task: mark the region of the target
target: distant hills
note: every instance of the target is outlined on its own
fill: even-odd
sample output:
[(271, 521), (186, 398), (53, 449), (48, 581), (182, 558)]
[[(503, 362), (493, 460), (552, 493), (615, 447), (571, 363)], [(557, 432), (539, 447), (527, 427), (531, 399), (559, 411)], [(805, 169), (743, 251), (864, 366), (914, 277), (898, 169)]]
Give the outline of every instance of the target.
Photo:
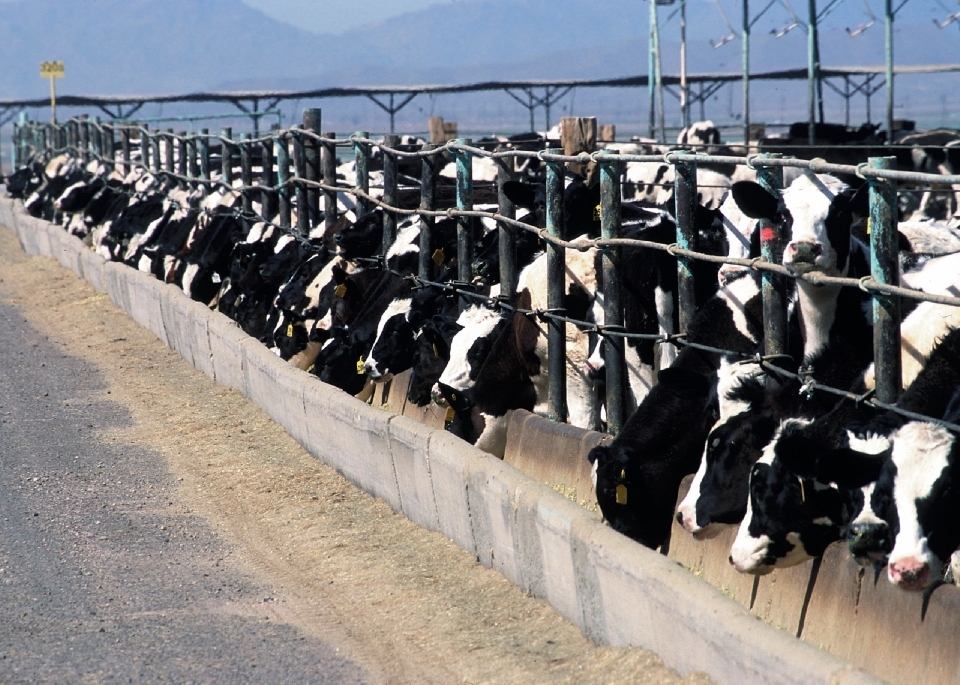
[[(61, 94), (148, 94), (190, 92), (209, 89), (304, 89), (333, 85), (455, 83), (494, 79), (602, 78), (646, 73), (646, 32), (648, 5), (634, 0), (463, 0), (381, 22), (374, 19), (362, 30), (343, 35), (315, 35), (269, 18), (236, 0), (14, 0), (0, 3), (0, 98), (44, 97), (48, 86), (37, 74), (41, 60), (64, 60), (68, 76), (57, 84)], [(712, 3), (691, 1), (688, 12), (689, 72), (740, 72), (739, 39), (714, 50), (709, 43), (728, 32)], [(960, 62), (960, 44), (954, 31), (940, 31), (925, 17), (905, 15), (897, 25), (897, 60), (899, 64)], [(763, 71), (806, 66), (805, 33), (799, 28), (777, 41), (768, 32), (781, 19), (772, 17), (754, 31), (752, 70)], [(821, 45), (824, 65), (880, 65), (883, 61), (883, 36), (880, 25), (855, 40), (838, 27), (823, 31)], [(960, 111), (956, 76), (900, 79), (898, 86), (909, 107)], [(678, 72), (677, 21), (670, 6), (662, 8), (664, 72)], [(755, 106), (802, 107), (794, 84), (771, 87), (767, 100)], [(623, 92), (606, 97), (622, 108), (642, 110), (645, 93)], [(737, 111), (739, 95), (730, 94), (707, 115), (720, 119)], [(568, 112), (582, 107), (588, 96), (581, 94), (578, 103), (568, 103)], [(874, 98), (874, 114), (882, 111), (882, 92)], [(430, 113), (422, 104), (416, 116)]]

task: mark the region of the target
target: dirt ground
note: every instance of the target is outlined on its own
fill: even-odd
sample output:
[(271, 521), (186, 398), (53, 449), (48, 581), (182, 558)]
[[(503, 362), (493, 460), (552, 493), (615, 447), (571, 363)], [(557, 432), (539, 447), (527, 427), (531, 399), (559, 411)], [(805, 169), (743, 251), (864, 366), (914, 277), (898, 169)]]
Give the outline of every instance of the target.
[(180, 486), (180, 495), (192, 512), (202, 514), (231, 548), (243, 571), (271, 588), (275, 601), (250, 608), (338, 646), (342, 652), (364, 665), (376, 683), (709, 683), (702, 673), (683, 678), (663, 665), (655, 654), (641, 649), (598, 647), (583, 637), (579, 629), (562, 619), (543, 601), (526, 595), (439, 534), (424, 531), (344, 480), (333, 470), (313, 458), (260, 410), (237, 392), (216, 385), (117, 309), (107, 298), (50, 259), (25, 256), (12, 232), (0, 228), (0, 297), (17, 307), (35, 328), (58, 341), (65, 353), (86, 360), (99, 369), (108, 384), (109, 399), (128, 408), (134, 426), (101, 435), (108, 442), (134, 442), (164, 454)]

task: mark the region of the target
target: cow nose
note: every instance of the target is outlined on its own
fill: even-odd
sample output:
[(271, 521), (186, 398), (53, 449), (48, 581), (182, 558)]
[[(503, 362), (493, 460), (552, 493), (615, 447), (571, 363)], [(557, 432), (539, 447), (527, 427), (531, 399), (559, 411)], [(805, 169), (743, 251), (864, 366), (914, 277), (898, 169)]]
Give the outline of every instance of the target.
[(911, 557), (892, 562), (888, 566), (888, 575), (891, 582), (905, 590), (922, 590), (929, 585), (931, 574), (930, 566), (925, 562)]
[(592, 379), (598, 377), (604, 365), (602, 360), (598, 361), (592, 361), (588, 359), (583, 364), (584, 371), (587, 376)]
[(860, 524), (852, 524), (849, 528), (847, 534), (847, 545), (852, 556), (863, 565), (871, 566), (874, 562), (884, 560), (891, 549), (889, 531), (887, 524), (865, 523)]
[(431, 390), (431, 395), (433, 402), (439, 406), (444, 407), (448, 405), (440, 390), (438, 384), (434, 384), (433, 388)]
[(790, 242), (787, 247), (788, 253), (795, 262), (812, 262), (823, 253), (823, 247), (821, 243), (806, 241)]

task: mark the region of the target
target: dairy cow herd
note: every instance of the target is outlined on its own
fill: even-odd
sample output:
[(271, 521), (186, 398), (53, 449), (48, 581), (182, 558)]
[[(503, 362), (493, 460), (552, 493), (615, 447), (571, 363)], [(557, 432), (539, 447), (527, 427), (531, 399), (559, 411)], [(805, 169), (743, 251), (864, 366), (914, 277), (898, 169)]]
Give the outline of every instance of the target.
[[(913, 417), (827, 394), (817, 383), (866, 397), (874, 384), (871, 297), (861, 289), (790, 281), (787, 321), (788, 353), (761, 364), (763, 325), (759, 275), (747, 268), (694, 261), (696, 314), (678, 345), (677, 263), (667, 251), (624, 247), (619, 258), (625, 330), (652, 335), (625, 342), (629, 419), (615, 440), (590, 451), (599, 506), (609, 525), (650, 548), (664, 544), (674, 518), (698, 539), (713, 536), (723, 527), (740, 526), (729, 559), (739, 571), (760, 574), (818, 557), (831, 542), (844, 539), (857, 562), (886, 567), (889, 580), (904, 589), (921, 590), (943, 580), (952, 554), (960, 545), (960, 446), (943, 422), (960, 423), (960, 308), (902, 298), (902, 394), (895, 405)], [(499, 291), (499, 234), (493, 221), (473, 219), (466, 225), (475, 246), (471, 284), (457, 284), (483, 296), (474, 301), (416, 280), (424, 219), (417, 215), (400, 220), (396, 238), (383, 253), (383, 211), (363, 213), (341, 198), (338, 221), (301, 235), (258, 217), (260, 202), (244, 214), (242, 192), (221, 186), (191, 188), (168, 176), (136, 169), (123, 176), (96, 160), (85, 164), (65, 155), (33, 161), (6, 179), (7, 190), (33, 215), (57, 222), (104, 257), (153, 274), (228, 316), (284, 359), (353, 395), (369, 398), (373, 385), (412, 369), (408, 401), (447, 406), (448, 429), (487, 451), (502, 457), (510, 413), (517, 409), (545, 412), (548, 392), (546, 257), (537, 229), (545, 224), (545, 190), (535, 168), (502, 187), (532, 230), (514, 229), (519, 274), (514, 308), (495, 305)], [(797, 171), (776, 197), (752, 180), (704, 169), (694, 223), (699, 252), (736, 257), (758, 257), (762, 232), (776, 229), (783, 245), (783, 265), (795, 275), (812, 271), (858, 279), (870, 274), (866, 187), (857, 180)], [(603, 370), (609, 344), (603, 335), (605, 292), (598, 249), (566, 250), (563, 314), (583, 325), (565, 324), (568, 422), (588, 430), (604, 428)], [(960, 284), (960, 234), (951, 222), (913, 219), (899, 224), (900, 284), (931, 294), (956, 295)], [(672, 197), (661, 165), (626, 170), (621, 235), (668, 245), (677, 236)], [(573, 175), (565, 183), (563, 238), (574, 241), (599, 237), (599, 190)], [(437, 218), (429, 246), (434, 282), (457, 282), (457, 220)], [(694, 473), (687, 496), (676, 506), (681, 479)], [(342, 184), (350, 188), (352, 168), (347, 163), (338, 169)]]

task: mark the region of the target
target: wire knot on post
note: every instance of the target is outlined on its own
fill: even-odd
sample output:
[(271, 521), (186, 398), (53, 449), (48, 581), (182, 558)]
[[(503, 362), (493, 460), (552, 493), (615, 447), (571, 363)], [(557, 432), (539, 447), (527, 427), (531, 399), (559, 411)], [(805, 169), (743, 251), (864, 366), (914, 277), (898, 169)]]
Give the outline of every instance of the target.
[(812, 375), (814, 371), (813, 366), (807, 365), (798, 367), (798, 375), (802, 383), (798, 393), (808, 399), (812, 399), (815, 388), (816, 382)]

